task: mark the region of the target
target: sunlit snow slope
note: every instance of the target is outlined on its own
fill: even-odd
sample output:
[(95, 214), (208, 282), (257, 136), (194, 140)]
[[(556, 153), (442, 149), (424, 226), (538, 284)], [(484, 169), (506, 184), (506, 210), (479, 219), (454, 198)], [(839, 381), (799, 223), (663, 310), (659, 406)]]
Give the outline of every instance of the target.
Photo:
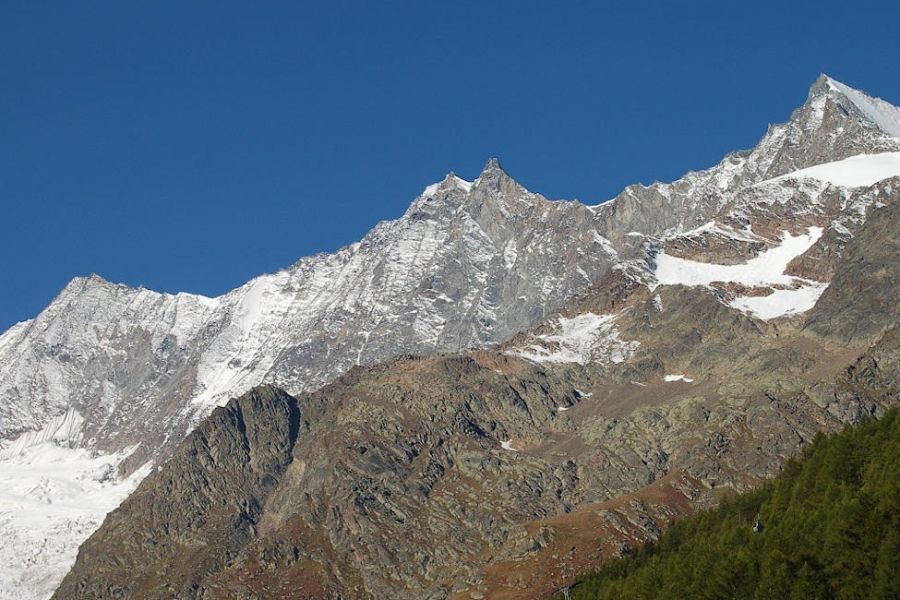
[(765, 294), (756, 296), (740, 295), (728, 302), (733, 306), (745, 310), (764, 320), (805, 312), (813, 307), (827, 285), (822, 283), (784, 274), (790, 262), (805, 252), (822, 236), (823, 228), (813, 227), (805, 234), (793, 236), (784, 231), (780, 245), (765, 251), (743, 264), (723, 265), (688, 260), (661, 253), (656, 258), (655, 278), (660, 285), (707, 286), (715, 282), (739, 284), (753, 288), (764, 288)]

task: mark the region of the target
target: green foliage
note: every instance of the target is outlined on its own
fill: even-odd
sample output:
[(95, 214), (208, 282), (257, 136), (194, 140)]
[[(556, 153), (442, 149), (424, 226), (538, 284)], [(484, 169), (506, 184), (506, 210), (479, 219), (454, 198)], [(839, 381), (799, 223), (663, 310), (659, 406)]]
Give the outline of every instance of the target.
[[(878, 421), (872, 420), (832, 436), (819, 435), (799, 459), (790, 461), (776, 478), (756, 490), (673, 524), (656, 544), (648, 545), (629, 557), (613, 561), (594, 574), (583, 577), (571, 590), (573, 600), (642, 600), (679, 598), (768, 600), (773, 599), (863, 599), (900, 598), (900, 413), (895, 409)], [(763, 529), (757, 533), (751, 528), (758, 513)]]

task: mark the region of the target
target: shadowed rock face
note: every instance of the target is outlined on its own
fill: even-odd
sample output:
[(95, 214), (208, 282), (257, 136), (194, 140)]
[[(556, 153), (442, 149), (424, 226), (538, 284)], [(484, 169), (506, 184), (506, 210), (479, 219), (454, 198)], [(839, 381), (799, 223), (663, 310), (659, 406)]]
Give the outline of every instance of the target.
[[(222, 568), (253, 538), (267, 499), (276, 488), (292, 459), (292, 451), (301, 433), (301, 414), (296, 399), (275, 388), (262, 386), (216, 410), (181, 445), (163, 470), (149, 475), (129, 498), (128, 504), (107, 516), (109, 536), (89, 540), (82, 548), (77, 568), (84, 563), (91, 563), (92, 577), (69, 578), (56, 595), (62, 598), (87, 597), (180, 597), (196, 589), (195, 581)], [(137, 556), (143, 557), (138, 561), (127, 560)], [(132, 522), (137, 514), (141, 523)]]
[[(897, 231), (900, 220), (900, 203), (895, 201), (876, 211), (859, 234), (848, 244), (839, 268), (835, 271), (832, 282), (808, 317), (807, 328), (823, 335), (832, 335), (843, 341), (851, 343), (869, 338), (881, 332), (887, 322), (900, 320), (900, 305), (897, 300), (900, 287), (900, 236)], [(900, 192), (900, 178), (895, 178), (885, 184)]]

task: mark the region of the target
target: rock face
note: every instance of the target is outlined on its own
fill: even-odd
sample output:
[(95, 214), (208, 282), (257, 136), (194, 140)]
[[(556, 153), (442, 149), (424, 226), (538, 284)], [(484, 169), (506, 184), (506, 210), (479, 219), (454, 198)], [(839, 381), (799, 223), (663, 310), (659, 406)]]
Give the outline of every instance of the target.
[(293, 449), (301, 432), (301, 413), (295, 399), (276, 388), (261, 387), (254, 390), (216, 410), (186, 439), (168, 463), (166, 470), (149, 475), (130, 497), (132, 509), (141, 513), (142, 535), (135, 537), (129, 523), (132, 513), (127, 510), (112, 511), (107, 522), (118, 535), (97, 545), (90, 539), (83, 548), (83, 556), (102, 557), (105, 565), (123, 564), (115, 557), (141, 554), (147, 558), (142, 569), (136, 563), (126, 576), (98, 583), (96, 578), (81, 580), (73, 588), (61, 588), (62, 597), (180, 597), (193, 591), (191, 582), (205, 573), (219, 571), (253, 537), (265, 503), (282, 478), (291, 461)]
[[(830, 286), (823, 294), (809, 316), (807, 323), (809, 329), (818, 333), (836, 335), (839, 340), (851, 343), (858, 340), (869, 338), (883, 329), (885, 321), (900, 321), (900, 307), (897, 302), (897, 292), (900, 287), (900, 265), (896, 259), (900, 254), (900, 237), (897, 233), (897, 226), (900, 221), (900, 206), (895, 201), (874, 212), (865, 227), (859, 232), (847, 246), (839, 269), (833, 275)], [(900, 178), (895, 178), (880, 187), (891, 190), (895, 197), (900, 189)]]
[[(672, 421), (715, 414), (706, 431), (713, 437), (735, 420), (734, 394), (764, 371), (777, 392), (810, 384), (828, 370), (819, 355), (846, 362), (886, 327), (878, 315), (857, 335), (836, 325), (847, 292), (831, 291), (835, 281), (862, 282), (866, 251), (854, 263), (845, 249), (878, 228), (874, 213), (896, 204), (897, 179), (848, 184), (828, 172), (805, 173), (805, 169), (868, 154), (900, 152), (892, 120), (899, 110), (822, 76), (786, 124), (772, 126), (756, 147), (673, 183), (630, 187), (611, 202), (592, 207), (573, 202), (551, 202), (524, 189), (491, 160), (473, 183), (451, 175), (424, 191), (400, 219), (379, 224), (363, 240), (332, 255), (313, 256), (273, 275), (265, 275), (219, 298), (161, 294), (114, 285), (96, 277), (75, 279), (37, 319), (16, 326), (0, 337), (0, 444), (20, 457), (39, 441), (102, 454), (124, 476), (149, 463), (160, 464), (215, 406), (260, 384), (275, 384), (298, 398), (301, 412), (311, 411), (309, 437), (300, 435), (280, 483), (265, 495), (263, 515), (227, 539), (239, 546), (178, 580), (178, 594), (223, 597), (256, 589), (245, 579), (259, 567), (282, 575), (252, 575), (262, 585), (307, 585), (317, 594), (384, 595), (389, 589), (439, 598), (467, 582), (487, 558), (479, 553), (503, 547), (513, 527), (640, 488), (669, 471), (685, 430), (664, 441), (647, 421), (633, 426), (620, 419), (668, 420), (648, 411), (658, 403), (678, 407)], [(691, 469), (697, 481), (740, 485), (739, 468), (750, 482), (767, 474), (804, 438), (792, 430), (772, 426), (777, 443), (756, 458), (724, 467), (713, 450), (728, 442), (705, 437), (705, 466)], [(64, 589), (92, 597), (145, 585), (83, 555)], [(500, 344), (495, 351), (358, 369), (315, 394), (308, 393), (350, 369), (407, 354), (451, 352)], [(811, 244), (773, 274), (739, 268), (755, 258), (780, 256), (801, 242)], [(701, 368), (718, 387), (711, 395), (684, 396), (682, 386)], [(692, 263), (715, 264), (722, 280), (685, 281)], [(185, 548), (167, 545), (148, 568), (188, 558)], [(121, 535), (110, 545), (138, 561), (141, 552)], [(722, 357), (740, 358), (754, 356), (734, 379)], [(593, 403), (603, 408), (579, 428), (572, 417)], [(176, 519), (152, 526), (146, 536), (184, 528)], [(111, 557), (152, 582), (155, 575), (124, 559)], [(831, 307), (798, 322), (820, 297)], [(74, 424), (62, 437), (48, 430), (61, 419)], [(435, 539), (452, 540), (436, 555), (424, 551)], [(19, 551), (0, 542), (0, 555), (14, 562)], [(506, 490), (492, 504), (484, 505), (486, 490)], [(891, 293), (892, 279), (879, 280), (879, 298)], [(19, 571), (41, 570), (41, 555), (51, 546)], [(813, 417), (803, 433), (831, 422)], [(137, 534), (128, 518), (120, 531)], [(784, 360), (800, 360), (796, 368), (782, 368)], [(682, 374), (677, 383), (656, 380)], [(792, 335), (771, 337), (786, 326)], [(97, 582), (84, 573), (97, 568)], [(0, 527), (16, 529), (15, 518)]]

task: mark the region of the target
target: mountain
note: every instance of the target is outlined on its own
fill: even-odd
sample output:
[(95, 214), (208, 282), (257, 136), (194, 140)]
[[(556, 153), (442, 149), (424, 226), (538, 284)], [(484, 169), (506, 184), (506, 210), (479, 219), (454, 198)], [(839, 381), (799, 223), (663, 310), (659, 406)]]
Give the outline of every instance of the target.
[(551, 202), (520, 187), (492, 159), (472, 184), (453, 175), (427, 188), (399, 220), (380, 224), (361, 241), (331, 255), (316, 255), (273, 275), (264, 275), (215, 300), (187, 294), (173, 296), (111, 284), (95, 276), (73, 280), (36, 320), (15, 327), (4, 336), (0, 395), (3, 399), (0, 433), (8, 439), (43, 426), (48, 420), (74, 409), (84, 420), (84, 434), (98, 450), (118, 451), (141, 440), (140, 461), (152, 456), (168, 435), (178, 441), (215, 406), (261, 382), (272, 382), (295, 391), (314, 389), (356, 364), (371, 364), (398, 354), (451, 351), (498, 342), (531, 324), (610, 266), (609, 249), (595, 231), (591, 209), (573, 202)]
[(821, 598), (895, 598), (900, 596), (900, 581), (895, 577), (900, 565), (900, 525), (896, 508), (900, 503), (900, 465), (895, 458), (900, 454), (900, 422), (897, 410), (892, 410), (880, 422), (870, 421), (831, 437), (819, 436), (800, 458), (787, 464), (783, 473), (758, 490), (728, 501), (714, 510), (677, 523), (660, 540), (643, 551), (613, 563), (577, 583), (568, 596), (577, 600), (599, 599), (708, 598), (788, 598), (802, 600)]
[[(620, 496), (676, 472), (685, 472), (690, 507), (709, 501), (704, 485), (744, 486), (770, 474), (813, 431), (880, 410), (891, 401), (822, 402), (799, 424), (788, 422), (786, 401), (858, 358), (895, 318), (895, 206), (900, 142), (895, 136), (898, 109), (822, 76), (787, 123), (771, 127), (756, 147), (673, 183), (630, 187), (612, 201), (596, 206), (547, 200), (522, 188), (492, 160), (471, 184), (452, 175), (426, 189), (399, 220), (380, 224), (362, 240), (334, 254), (311, 257), (215, 299), (130, 289), (95, 277), (76, 279), (35, 320), (15, 326), (0, 337), (0, 458), (9, 491), (0, 496), (2, 578), (10, 596), (49, 594), (73, 557), (75, 548), (147, 473), (153, 472), (85, 547), (125, 548), (113, 562), (130, 570), (110, 574), (84, 551), (65, 584), (66, 598), (132, 582), (176, 560), (205, 565), (172, 581), (186, 594), (244, 586), (260, 551), (288, 561), (301, 577), (330, 589), (377, 593), (402, 585), (412, 594), (439, 595), (477, 582), (479, 565), (502, 559), (500, 549), (529, 523)], [(202, 457), (207, 438), (225, 436), (250, 449), (240, 400), (225, 421), (215, 407), (246, 391), (251, 403), (276, 398), (283, 415), (298, 413), (302, 427), (277, 461), (251, 469)], [(731, 465), (686, 441), (685, 415), (707, 415), (703, 444), (735, 426), (739, 402), (759, 403), (759, 395), (781, 399), (774, 414), (759, 413), (768, 435), (766, 451), (725, 454)], [(207, 501), (195, 513), (240, 497), (238, 514), (215, 513), (186, 547), (166, 542), (144, 557), (133, 543), (199, 527), (160, 503), (177, 488)], [(474, 346), (493, 350), (362, 367), (403, 355), (457, 352)], [(293, 549), (271, 550), (265, 531), (294, 540)], [(647, 421), (658, 418), (680, 423), (665, 437)], [(453, 539), (439, 557), (424, 552), (435, 539)], [(224, 469), (230, 482), (213, 490), (202, 487)], [(227, 550), (208, 557), (210, 539), (220, 535)], [(485, 490), (503, 490), (482, 508)], [(139, 505), (150, 521), (133, 522)], [(860, 307), (859, 289), (874, 290)], [(413, 521), (423, 528), (418, 538), (408, 529)], [(98, 577), (84, 584), (87, 568)]]
[[(0, 338), (0, 437), (5, 437), (0, 461), (10, 465), (9, 494), (0, 497), (0, 554), (11, 566), (2, 579), (15, 583), (13, 598), (36, 586), (48, 594), (46, 569), (63, 574), (78, 545), (153, 463), (161, 463), (190, 430), (228, 397), (269, 381), (296, 393), (315, 388), (354, 365), (374, 363), (398, 354), (452, 351), (501, 341), (532, 323), (611, 266), (610, 248), (592, 224), (595, 218), (589, 207), (573, 202), (551, 202), (520, 187), (492, 159), (478, 179), (470, 183), (451, 175), (426, 190), (399, 220), (380, 224), (361, 241), (336, 253), (307, 258), (273, 275), (264, 275), (219, 298), (164, 294), (112, 284), (95, 276), (73, 280), (37, 319), (14, 327)], [(120, 480), (98, 479), (97, 470), (117, 472)], [(52, 465), (41, 448), (52, 439)], [(53, 488), (36, 496), (35, 485)], [(85, 451), (91, 455), (90, 462), (79, 462)], [(22, 564), (22, 548), (30, 548)], [(69, 470), (55, 467), (68, 462)]]
[[(358, 367), (320, 390), (294, 398), (274, 388), (258, 388), (220, 408), (186, 439), (170, 461), (145, 479), (84, 545), (56, 598), (331, 598), (543, 597), (603, 557), (658, 536), (669, 518), (711, 505), (727, 490), (746, 490), (778, 472), (785, 460), (822, 431), (832, 431), (900, 405), (900, 328), (895, 317), (881, 314), (879, 330), (862, 343), (840, 344), (831, 331), (810, 332), (810, 317), (788, 318), (774, 326), (740, 312), (707, 287), (618, 285), (609, 280), (578, 300), (580, 305), (616, 309), (618, 337), (631, 347), (605, 361), (610, 336), (578, 346), (592, 356), (582, 362), (578, 354), (523, 360), (521, 346), (418, 358), (404, 357), (373, 367)], [(876, 211), (851, 244), (886, 244), (882, 218), (897, 228), (900, 196)], [(583, 340), (580, 333), (555, 340), (560, 354), (570, 349), (569, 340)], [(852, 263), (838, 268), (860, 282)], [(522, 339), (540, 339), (539, 329)], [(888, 276), (897, 282), (897, 266)]]
[[(759, 148), (704, 173), (687, 175), (683, 198), (664, 185), (630, 189), (612, 203), (588, 209), (605, 228), (618, 219), (619, 230), (600, 229), (617, 256), (611, 267), (530, 328), (491, 348), (423, 357), (402, 356), (378, 365), (356, 367), (317, 391), (291, 395), (271, 387), (255, 389), (214, 412), (104, 523), (82, 547), (56, 597), (381, 597), (416, 598), (541, 597), (610, 554), (659, 535), (669, 518), (717, 503), (723, 490), (745, 490), (772, 476), (817, 433), (884, 412), (900, 400), (897, 288), (900, 251), (896, 237), (900, 199), (894, 146), (874, 119), (856, 113), (838, 84), (822, 78), (788, 125), (772, 128), (759, 146), (780, 149), (767, 161)], [(735, 159), (745, 165), (719, 193), (710, 187)], [(633, 215), (669, 195), (652, 225)], [(803, 139), (828, 145), (828, 152), (802, 147)], [(870, 152), (842, 155), (863, 148), (860, 136), (872, 137)], [(275, 446), (279, 459), (255, 462)], [(817, 156), (821, 161), (809, 167), (802, 156)], [(782, 172), (778, 161), (798, 170)]]

